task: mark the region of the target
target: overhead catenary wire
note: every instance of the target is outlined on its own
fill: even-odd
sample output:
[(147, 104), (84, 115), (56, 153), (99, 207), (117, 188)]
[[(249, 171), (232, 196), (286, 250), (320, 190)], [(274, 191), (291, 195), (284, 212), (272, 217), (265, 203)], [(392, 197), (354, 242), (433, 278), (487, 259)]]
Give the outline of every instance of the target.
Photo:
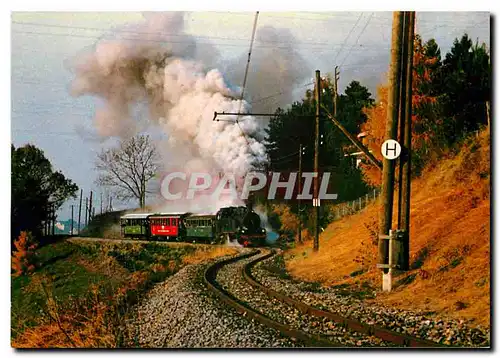
[[(74, 38), (93, 39), (98, 40), (102, 39), (111, 40), (116, 40), (157, 43), (168, 44), (176, 44), (191, 43), (192, 41), (164, 39), (149, 39), (128, 37), (108, 38), (104, 38), (103, 35), (88, 35), (68, 33), (39, 32), (33, 31), (21, 31), (13, 30), (12, 34), (23, 34), (39, 36), (46, 36), (67, 37)], [(296, 47), (304, 47), (301, 45), (313, 45), (305, 48), (313, 50), (320, 50), (323, 52), (333, 52), (337, 51), (336, 47), (341, 46), (339, 45), (324, 43), (291, 43), (281, 42), (284, 46), (258, 44), (254, 48), (283, 49), (293, 49), (292, 45)], [(244, 47), (245, 45), (241, 44), (229, 43), (207, 42), (199, 42), (198, 40), (197, 45), (216, 45), (222, 47)], [(373, 52), (379, 50), (384, 47), (376, 46), (366, 46), (372, 48)]]
[[(236, 41), (248, 41), (248, 38), (237, 38), (218, 36), (195, 35), (186, 33), (182, 34), (176, 34), (164, 32), (147, 32), (117, 29), (111, 29), (91, 27), (66, 25), (25, 22), (13, 21), (12, 24), (18, 25), (51, 28), (71, 29), (89, 31), (101, 31), (105, 33), (113, 34), (123, 33), (137, 35), (152, 35), (174, 37), (184, 37), (200, 39), (212, 39)], [(296, 41), (288, 42), (290, 41), (274, 40), (271, 39), (265, 40), (260, 39), (258, 43), (267, 43), (272, 44), (274, 43), (296, 45), (310, 45), (327, 46), (340, 45), (329, 42), (318, 42)], [(179, 40), (175, 42), (190, 42), (189, 40), (183, 41)], [(93, 37), (98, 35), (88, 35)], [(30, 33), (34, 31), (25, 31)], [(23, 32), (21, 31), (13, 31), (16, 32)], [(56, 35), (60, 34), (50, 33)], [(70, 36), (74, 34), (67, 34)], [(373, 48), (378, 47), (374, 45)], [(243, 46), (242, 44), (237, 46)]]
[(334, 59), (333, 62), (335, 64), (338, 57), (344, 48), (348, 40), (354, 29), (355, 29), (363, 15), (363, 11), (358, 18), (356, 22), (349, 32), (341, 46), (341, 47)]
[(349, 56), (352, 51), (353, 47), (357, 45), (360, 38), (363, 33), (364, 33), (374, 14), (374, 12), (372, 12), (365, 25), (360, 33), (357, 38), (355, 42), (351, 47), (348, 53), (347, 54), (339, 67), (342, 67), (346, 60)]
[[(149, 34), (153, 35), (156, 33), (147, 33), (130, 30), (112, 29), (106, 29), (81, 26), (46, 24), (32, 22), (12, 21), (13, 24), (24, 26), (56, 27), (65, 28), (71, 28), (83, 30), (91, 30), (113, 32), (121, 32), (141, 34)], [(379, 64), (373, 63), (366, 65), (349, 65), (343, 66), (346, 60), (352, 52), (359, 50), (362, 51), (366, 51), (366, 49), (359, 49), (355, 47), (359, 39), (366, 29), (369, 23), (381, 18), (376, 16), (375, 17), (373, 12), (359, 35), (354, 45), (350, 48), (349, 52), (342, 62), (342, 68), (353, 67), (357, 69), (365, 67), (372, 67), (379, 66)], [(254, 104), (277, 97), (288, 91), (288, 88), (287, 90), (268, 95), (264, 97), (258, 98), (250, 102), (250, 104)], [(75, 34), (58, 34), (53, 33), (45, 35), (61, 36), (76, 37), (97, 38), (94, 36), (86, 36)], [(329, 13), (325, 13), (324, 16), (330, 16), (332, 21), (339, 16), (349, 17), (349, 15)], [(168, 34), (171, 36), (186, 36), (212, 38), (217, 38), (214, 36), (196, 36), (188, 34), (182, 35)], [(330, 45), (326, 42), (322, 43), (316, 42), (304, 42), (301, 44), (322, 45)], [(440, 24), (431, 29), (424, 30), (424, 33), (435, 30), (436, 28), (448, 26), (445, 24)], [(342, 45), (338, 44), (330, 44), (337, 49), (339, 45), (342, 51), (345, 46), (346, 40)], [(228, 37), (216, 37), (222, 39), (242, 41), (246, 39), (232, 39)], [(296, 89), (302, 88), (314, 84), (312, 82), (296, 87)], [(70, 105), (63, 105), (57, 104), (62, 108), (70, 108)], [(23, 114), (24, 110), (15, 111), (17, 115)], [(71, 107), (84, 110), (88, 108), (72, 106)], [(300, 19), (300, 16), (287, 17), (293, 19)], [(37, 35), (44, 35), (44, 33), (28, 32)], [(79, 113), (73, 112), (72, 115), (85, 115), (80, 112)], [(24, 83), (18, 81), (14, 78), (12, 83)], [(268, 17), (277, 17), (270, 14), (263, 14)], [(151, 40), (155, 42), (167, 42), (165, 41)], [(431, 22), (419, 20), (420, 23)], [(356, 28), (356, 24), (351, 30), (350, 33)], [(267, 41), (278, 43), (281, 41)], [(386, 63), (380, 63), (380, 67)], [(46, 84), (41, 82), (40, 81), (39, 85)], [(26, 83), (27, 84), (39, 84), (37, 83)], [(161, 32), (155, 34), (166, 34)], [(480, 25), (479, 22), (473, 25)], [(359, 17), (357, 22), (359, 22), (361, 17)], [(265, 41), (258, 41), (263, 43), (267, 42)], [(341, 52), (340, 50), (337, 54), (338, 56)], [(227, 44), (225, 45), (234, 46), (231, 44)], [(370, 47), (366, 45), (362, 45), (365, 47)], [(14, 33), (19, 31), (11, 31)], [(209, 42), (201, 44), (209, 44)], [(249, 12), (244, 15), (249, 15)], [(179, 42), (186, 42), (184, 41), (176, 41)], [(276, 46), (269, 46), (274, 48)], [(236, 46), (242, 46), (240, 45), (233, 45)], [(390, 21), (389, 17), (387, 20)]]

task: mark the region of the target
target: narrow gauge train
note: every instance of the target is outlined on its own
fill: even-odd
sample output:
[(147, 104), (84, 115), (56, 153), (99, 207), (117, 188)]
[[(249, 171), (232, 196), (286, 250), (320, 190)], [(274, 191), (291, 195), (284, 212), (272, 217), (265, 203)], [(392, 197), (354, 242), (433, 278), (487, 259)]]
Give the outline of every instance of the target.
[(184, 241), (212, 243), (223, 243), (229, 241), (235, 241), (244, 246), (260, 246), (265, 244), (266, 236), (266, 230), (261, 227), (260, 217), (252, 210), (246, 207), (228, 207), (220, 209), (215, 215), (202, 215), (187, 213), (160, 213), (128, 214), (120, 217), (122, 237), (157, 240)]

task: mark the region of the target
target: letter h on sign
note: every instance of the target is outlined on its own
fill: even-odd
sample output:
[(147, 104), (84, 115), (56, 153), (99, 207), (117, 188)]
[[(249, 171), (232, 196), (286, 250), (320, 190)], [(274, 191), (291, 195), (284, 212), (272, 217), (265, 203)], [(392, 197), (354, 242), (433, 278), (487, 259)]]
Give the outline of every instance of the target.
[(395, 159), (399, 157), (401, 153), (401, 146), (396, 140), (390, 139), (385, 141), (382, 145), (381, 150), (382, 155), (387, 159), (391, 160)]
[(386, 146), (385, 151), (386, 149), (386, 156), (389, 156), (389, 151), (392, 151), (390, 150), (394, 151), (394, 155), (396, 153), (397, 147), (395, 143), (393, 148), (388, 147), (390, 146), (389, 142)]

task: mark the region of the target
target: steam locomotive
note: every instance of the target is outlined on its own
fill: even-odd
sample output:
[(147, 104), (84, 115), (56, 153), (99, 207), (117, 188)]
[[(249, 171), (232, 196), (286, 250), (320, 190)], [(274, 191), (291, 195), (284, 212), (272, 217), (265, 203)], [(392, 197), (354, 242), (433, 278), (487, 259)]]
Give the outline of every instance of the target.
[(266, 230), (261, 227), (260, 216), (247, 206), (222, 208), (214, 215), (201, 215), (189, 213), (149, 213), (124, 215), (120, 219), (122, 237), (153, 240), (183, 241), (208, 243), (212, 244), (228, 242), (236, 242), (244, 246), (261, 246), (266, 244)]

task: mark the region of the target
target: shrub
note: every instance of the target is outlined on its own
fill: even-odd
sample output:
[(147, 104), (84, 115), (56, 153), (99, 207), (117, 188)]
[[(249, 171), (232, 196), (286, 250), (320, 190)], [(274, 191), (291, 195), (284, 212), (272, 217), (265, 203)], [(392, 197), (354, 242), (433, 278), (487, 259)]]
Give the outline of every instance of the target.
[(11, 266), (14, 276), (16, 277), (27, 274), (35, 270), (35, 268), (33, 260), (34, 256), (34, 252), (38, 245), (33, 237), (30, 232), (22, 231), (19, 236), (17, 240), (13, 241), (16, 249), (12, 254)]

